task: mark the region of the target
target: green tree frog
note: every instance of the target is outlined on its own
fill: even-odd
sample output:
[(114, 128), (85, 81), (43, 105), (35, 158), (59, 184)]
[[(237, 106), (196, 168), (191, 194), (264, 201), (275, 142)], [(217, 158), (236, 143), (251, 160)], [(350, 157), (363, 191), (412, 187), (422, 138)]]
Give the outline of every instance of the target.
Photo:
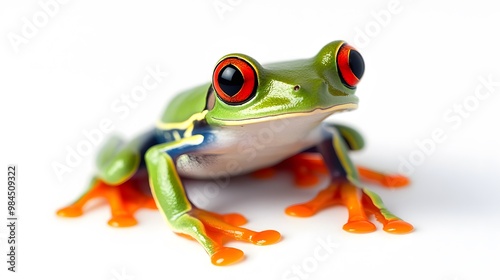
[[(181, 93), (170, 102), (155, 129), (141, 135), (127, 143), (115, 138), (109, 140), (97, 157), (98, 174), (92, 179), (88, 190), (72, 204), (58, 211), (59, 216), (72, 217), (81, 215), (86, 202), (95, 197), (106, 197), (111, 207), (112, 217), (108, 223), (113, 226), (131, 226), (137, 224), (133, 214), (140, 208), (158, 208), (173, 231), (197, 241), (206, 251), (215, 265), (227, 265), (240, 260), (244, 255), (241, 250), (223, 245), (223, 237), (265, 246), (279, 241), (281, 234), (274, 230), (254, 231), (241, 227), (247, 220), (240, 214), (219, 214), (198, 208), (188, 199), (182, 178), (211, 179), (216, 174), (229, 174), (233, 176), (255, 172), (261, 175), (274, 166), (286, 167), (295, 171), (297, 182), (310, 182), (308, 172), (317, 169), (326, 171), (330, 179), (328, 186), (309, 201), (288, 207), (285, 211), (289, 215), (301, 217), (311, 216), (328, 206), (340, 204), (348, 208), (348, 221), (342, 228), (349, 232), (362, 233), (374, 231), (377, 227), (366, 217), (372, 213), (383, 225), (384, 230), (391, 233), (408, 233), (414, 228), (387, 210), (379, 196), (362, 185), (361, 180), (375, 181), (383, 185), (398, 186), (408, 183), (403, 176), (389, 175), (353, 165), (348, 155), (348, 151), (362, 149), (363, 138), (352, 128), (323, 121), (333, 113), (356, 109), (359, 101), (354, 91), (364, 72), (364, 61), (359, 52), (343, 41), (335, 41), (326, 45), (312, 58), (265, 65), (246, 55), (234, 53), (224, 56), (216, 63), (211, 82)], [(152, 196), (143, 193), (138, 186), (148, 181)]]

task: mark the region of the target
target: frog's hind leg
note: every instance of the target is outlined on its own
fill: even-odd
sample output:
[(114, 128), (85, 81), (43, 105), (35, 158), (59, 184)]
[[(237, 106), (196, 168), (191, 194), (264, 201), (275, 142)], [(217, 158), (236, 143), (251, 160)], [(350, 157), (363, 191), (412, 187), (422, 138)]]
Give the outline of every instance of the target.
[(281, 163), (278, 167), (290, 170), (294, 177), (294, 181), (296, 186), (301, 187), (309, 187), (317, 185), (320, 181), (320, 176), (328, 174), (328, 170), (321, 155), (316, 152), (304, 152), (296, 155), (288, 159)]
[(136, 211), (143, 208), (152, 209), (157, 209), (154, 200), (152, 196), (143, 192), (141, 187), (145, 184), (147, 185), (147, 178), (142, 178), (140, 174), (117, 186), (109, 185), (101, 181), (102, 185), (102, 191), (103, 195), (109, 203), (112, 217), (108, 222), (109, 225), (115, 227), (124, 227), (136, 225), (137, 222), (134, 216)]
[(149, 195), (142, 192), (138, 186), (145, 183), (139, 178), (133, 178), (125, 182), (118, 185), (112, 185), (105, 182), (101, 179), (96, 177), (91, 180), (89, 190), (85, 193), (72, 204), (57, 211), (57, 214), (62, 217), (77, 217), (82, 215), (84, 208), (91, 199), (98, 198), (104, 198), (109, 204), (111, 212), (111, 217), (107, 224), (116, 227), (126, 227), (136, 225), (137, 221), (134, 217), (134, 213), (141, 208), (156, 209), (154, 199)]
[(98, 157), (97, 164), (99, 172), (91, 181), (88, 190), (78, 199), (72, 204), (57, 211), (58, 215), (64, 217), (76, 217), (82, 215), (84, 207), (91, 199), (100, 197), (106, 199), (110, 206), (112, 218), (107, 223), (112, 226), (121, 227), (132, 226), (138, 223), (133, 215), (139, 208), (155, 208), (154, 199), (140, 190), (142, 185), (147, 184), (142, 189), (148, 190), (148, 184), (147, 177), (144, 166), (140, 167), (144, 153), (144, 149), (152, 145), (154, 138), (151, 133), (146, 133), (138, 137), (126, 145), (118, 138), (112, 138), (105, 144)]
[(373, 214), (378, 221), (383, 224), (384, 231), (391, 233), (397, 234), (401, 234), (408, 233), (413, 231), (413, 226), (396, 216), (387, 209), (383, 203), (381, 198), (375, 193), (365, 188), (364, 187), (362, 197), (362, 203), (365, 209), (368, 213)]
[(64, 217), (77, 217), (82, 215), (84, 206), (86, 205), (88, 201), (96, 197), (100, 197), (100, 191), (98, 187), (97, 187), (99, 180), (97, 177), (93, 177), (89, 185), (88, 190), (74, 202), (70, 205), (60, 209), (57, 211), (57, 215)]

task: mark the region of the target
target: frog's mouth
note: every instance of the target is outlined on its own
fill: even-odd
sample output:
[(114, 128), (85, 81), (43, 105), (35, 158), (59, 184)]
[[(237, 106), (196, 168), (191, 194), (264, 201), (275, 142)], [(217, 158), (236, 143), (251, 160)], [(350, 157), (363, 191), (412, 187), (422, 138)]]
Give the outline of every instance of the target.
[(352, 110), (356, 109), (359, 106), (355, 103), (348, 103), (346, 104), (335, 105), (327, 108), (319, 108), (304, 112), (297, 112), (274, 115), (256, 118), (252, 118), (241, 120), (232, 120), (222, 119), (214, 117), (212, 118), (219, 124), (226, 126), (237, 126), (260, 123), (278, 120), (282, 119), (286, 119), (306, 117), (310, 117), (315, 116), (319, 122), (332, 114), (343, 111)]

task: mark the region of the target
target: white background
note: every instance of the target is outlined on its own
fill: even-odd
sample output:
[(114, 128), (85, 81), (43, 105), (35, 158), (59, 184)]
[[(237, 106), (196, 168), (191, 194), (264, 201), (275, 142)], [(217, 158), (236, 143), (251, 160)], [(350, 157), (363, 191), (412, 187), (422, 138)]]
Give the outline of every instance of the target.
[[(500, 151), (498, 127), (500, 99), (500, 85), (494, 86), (489, 94), (482, 86), (480, 78), (500, 81), (500, 42), (498, 32), (500, 13), (494, 1), (396, 1), (392, 10), (388, 1), (307, 1), (190, 1), (77, 1), (63, 3), (44, 24), (42, 7), (34, 1), (3, 1), (0, 5), (0, 21), (1, 165), (6, 175), (6, 164), (15, 163), (19, 167), (18, 212), (18, 274), (7, 272), (5, 261), (0, 266), (1, 279), (10, 279), (168, 279), (185, 274), (186, 279), (206, 278), (235, 279), (302, 279), (291, 272), (294, 265), (307, 272), (301, 278), (314, 279), (499, 279), (500, 217), (498, 172)], [(178, 91), (210, 80), (215, 61), (228, 52), (247, 53), (262, 63), (312, 57), (324, 44), (337, 39), (346, 40), (363, 54), (366, 64), (365, 76), (358, 87), (359, 110), (331, 117), (359, 129), (366, 137), (367, 149), (352, 156), (356, 162), (388, 171), (397, 171), (405, 160), (422, 153), (417, 143), (429, 138), (437, 128), (446, 138), (412, 166), (410, 187), (399, 190), (386, 190), (376, 186), (369, 186), (381, 195), (389, 208), (415, 226), (415, 232), (402, 236), (389, 235), (381, 230), (367, 235), (348, 234), (341, 229), (348, 215), (341, 207), (326, 210), (309, 219), (288, 218), (283, 211), (286, 206), (309, 199), (326, 184), (305, 190), (294, 188), (290, 174), (282, 173), (270, 180), (237, 178), (207, 205), (207, 209), (220, 212), (242, 212), (249, 220), (248, 227), (256, 230), (277, 229), (284, 237), (275, 245), (263, 247), (237, 242), (229, 244), (246, 252), (245, 261), (229, 267), (214, 267), (199, 245), (171, 233), (158, 212), (145, 210), (138, 213), (139, 226), (117, 230), (106, 225), (110, 210), (101, 204), (79, 219), (60, 219), (55, 216), (56, 209), (70, 202), (83, 191), (94, 170), (95, 146), (71, 171), (58, 178), (52, 167), (55, 161), (64, 164), (68, 147), (73, 149), (86, 138), (82, 131), (96, 129), (103, 119), (111, 119), (114, 133), (129, 138), (153, 125), (170, 98)], [(111, 109), (113, 103), (130, 94), (148, 73), (146, 68), (157, 68), (170, 74), (125, 116)], [(335, 242), (336, 248), (322, 261), (314, 260), (314, 252), (322, 243), (318, 240)], [(7, 227), (0, 226), (2, 261), (6, 253)], [(22, 31), (35, 15), (39, 26), (26, 37)], [(1, 217), (6, 216), (6, 190), (1, 191)], [(465, 102), (467, 106), (462, 117), (452, 110)], [(473, 96), (478, 87), (483, 95), (480, 100)], [(188, 183), (191, 192), (196, 183)], [(19, 45), (10, 42), (15, 36)]]

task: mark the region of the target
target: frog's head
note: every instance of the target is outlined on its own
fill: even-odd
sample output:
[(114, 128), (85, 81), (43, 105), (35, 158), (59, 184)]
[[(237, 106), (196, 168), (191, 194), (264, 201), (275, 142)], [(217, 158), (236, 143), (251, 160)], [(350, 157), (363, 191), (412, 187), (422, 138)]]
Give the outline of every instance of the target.
[(319, 122), (335, 112), (357, 108), (358, 99), (354, 94), (357, 85), (364, 72), (364, 63), (360, 53), (343, 41), (335, 41), (325, 45), (314, 58), (272, 64), (263, 66), (251, 57), (241, 54), (230, 54), (221, 58), (214, 69), (212, 80), (212, 85), (207, 98), (207, 122), (213, 125), (242, 125), (263, 122), (271, 120), (296, 117), (307, 117), (315, 122)]

